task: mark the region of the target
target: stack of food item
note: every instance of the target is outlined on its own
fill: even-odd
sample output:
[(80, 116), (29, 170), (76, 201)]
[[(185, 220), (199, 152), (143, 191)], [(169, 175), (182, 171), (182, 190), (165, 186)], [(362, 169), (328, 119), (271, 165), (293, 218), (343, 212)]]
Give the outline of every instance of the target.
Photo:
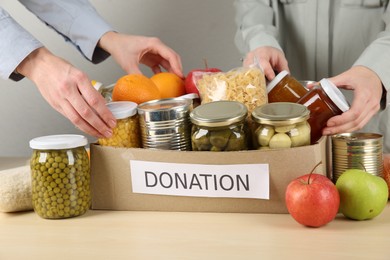
[(323, 79), (309, 89), (286, 71), (282, 71), (267, 85), (263, 70), (255, 65), (245, 68), (241, 67), (224, 72), (217, 69), (195, 70), (190, 72), (184, 81), (172, 73), (164, 72), (156, 74), (150, 78), (142, 75), (125, 75), (107, 89), (97, 82), (93, 83), (108, 101), (107, 105), (119, 122), (112, 138), (106, 139), (99, 139), (98, 144), (107, 146), (177, 150), (210, 151), (232, 151), (254, 149), (281, 149), (313, 144), (320, 140), (322, 130), (329, 118), (342, 113), (349, 109), (348, 103), (339, 89), (328, 80)]

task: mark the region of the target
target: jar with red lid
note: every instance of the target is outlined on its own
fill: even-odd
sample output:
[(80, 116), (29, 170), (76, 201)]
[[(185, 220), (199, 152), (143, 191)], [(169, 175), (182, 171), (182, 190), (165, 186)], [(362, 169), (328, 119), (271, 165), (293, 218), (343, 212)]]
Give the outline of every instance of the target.
[(342, 93), (332, 82), (327, 79), (322, 79), (319, 83), (319, 85), (314, 86), (306, 95), (299, 99), (297, 103), (304, 105), (310, 110), (310, 116), (308, 122), (311, 127), (311, 144), (313, 144), (321, 138), (322, 134), (322, 130), (326, 125), (327, 121), (332, 117), (341, 114), (349, 109), (349, 105), (345, 97)]
[(295, 103), (308, 92), (308, 89), (305, 87), (297, 80), (293, 77), (285, 70), (279, 73), (267, 86), (268, 98), (268, 103), (281, 102), (290, 102)]

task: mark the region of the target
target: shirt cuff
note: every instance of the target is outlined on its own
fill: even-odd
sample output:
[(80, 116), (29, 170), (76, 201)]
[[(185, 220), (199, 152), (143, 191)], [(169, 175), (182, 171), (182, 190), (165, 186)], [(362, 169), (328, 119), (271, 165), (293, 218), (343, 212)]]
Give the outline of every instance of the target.
[(77, 46), (87, 59), (96, 64), (103, 61), (110, 56), (110, 54), (97, 46), (100, 39), (104, 34), (110, 31), (114, 31), (111, 26), (106, 23), (102, 18), (95, 13), (90, 12), (88, 15), (84, 15), (76, 18), (70, 30), (70, 38)]
[(381, 81), (383, 90), (382, 94), (381, 105), (381, 109), (385, 109), (389, 105), (390, 97), (390, 74), (388, 73), (388, 69), (390, 66), (390, 52), (387, 51), (388, 46), (378, 43), (374, 43), (369, 46), (362, 54), (359, 58), (354, 64), (353, 66), (358, 66), (358, 65), (367, 67), (373, 71), (377, 74)]
[(17, 81), (23, 78), (23, 76), (19, 74), (14, 73), (17, 66), (34, 50), (43, 46), (43, 44), (36, 39), (29, 33), (24, 29), (11, 17), (3, 11), (0, 17), (0, 77), (4, 79), (11, 79)]

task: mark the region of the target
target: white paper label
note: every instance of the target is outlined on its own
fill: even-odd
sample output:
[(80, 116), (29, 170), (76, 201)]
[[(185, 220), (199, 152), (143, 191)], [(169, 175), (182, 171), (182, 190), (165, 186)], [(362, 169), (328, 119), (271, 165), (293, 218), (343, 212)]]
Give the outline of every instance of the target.
[(204, 197), (248, 198), (263, 199), (269, 199), (269, 164), (244, 164), (222, 165), (187, 164), (154, 162), (134, 160), (130, 160), (130, 167), (133, 193), (183, 196)]

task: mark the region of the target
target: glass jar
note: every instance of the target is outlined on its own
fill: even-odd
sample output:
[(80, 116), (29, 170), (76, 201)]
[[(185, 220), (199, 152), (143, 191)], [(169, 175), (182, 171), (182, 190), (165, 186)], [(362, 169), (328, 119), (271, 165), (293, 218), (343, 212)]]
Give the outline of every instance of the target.
[(52, 135), (35, 138), (30, 141), (30, 146), (33, 150), (30, 162), (31, 169), (32, 189), (32, 202), (34, 210), (40, 217), (48, 219), (58, 219), (74, 217), (82, 215), (89, 209), (91, 203), (90, 180), (90, 168), (88, 155), (85, 147), (88, 142), (86, 137), (79, 135)]
[(115, 83), (107, 86), (103, 85), (103, 83), (93, 80), (92, 79), (91, 83), (96, 90), (105, 98), (106, 102), (111, 102), (112, 100), (112, 92), (115, 85)]
[(341, 91), (330, 81), (326, 79), (322, 79), (319, 85), (314, 86), (307, 94), (300, 99), (297, 103), (306, 106), (310, 111), (310, 117), (308, 121), (311, 127), (311, 144), (315, 143), (321, 138), (322, 134), (322, 130), (326, 125), (327, 121), (332, 117), (341, 114), (349, 109), (349, 105), (347, 101)]
[(197, 151), (230, 151), (247, 150), (248, 145), (246, 140), (248, 140), (245, 125), (245, 120), (247, 116), (247, 109), (245, 105), (236, 101), (215, 101), (208, 103), (202, 104), (194, 109), (190, 114), (190, 118), (193, 125), (192, 127), (191, 136), (192, 150)]
[(308, 89), (303, 86), (300, 82), (290, 75), (289, 75), (287, 71), (282, 71), (267, 85), (268, 99), (268, 103), (279, 102), (290, 102), (295, 103), (308, 92)]
[(270, 103), (256, 108), (252, 113), (252, 119), (255, 124), (253, 136), (254, 148), (258, 149), (265, 148), (269, 148), (274, 149), (295, 147), (309, 145), (310, 143), (310, 126), (307, 121), (309, 117), (309, 111), (305, 106), (289, 102), (279, 102), (277, 103)]
[(137, 148), (141, 147), (141, 141), (140, 134), (139, 121), (137, 113), (137, 104), (133, 102), (126, 101), (107, 102), (107, 106), (117, 120), (116, 125), (110, 138), (99, 138), (98, 143), (103, 146), (123, 147), (130, 148)]

